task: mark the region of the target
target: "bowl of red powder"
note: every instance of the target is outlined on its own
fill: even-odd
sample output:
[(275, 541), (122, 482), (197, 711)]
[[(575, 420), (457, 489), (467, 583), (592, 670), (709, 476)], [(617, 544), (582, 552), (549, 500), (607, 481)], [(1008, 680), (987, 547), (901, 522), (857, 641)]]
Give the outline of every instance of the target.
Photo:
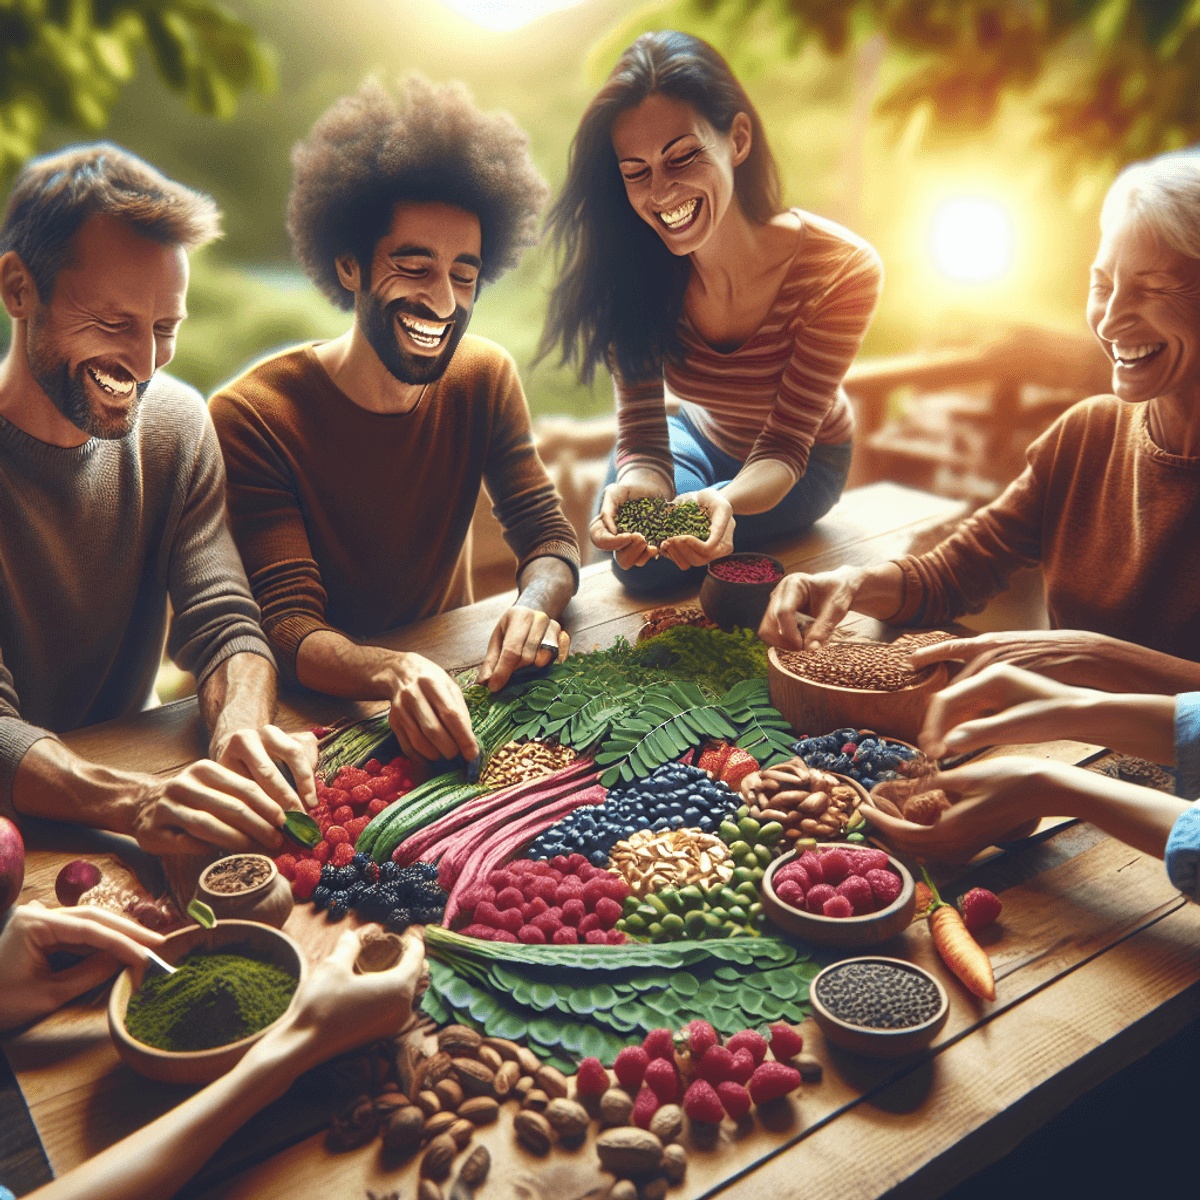
[(736, 553), (710, 562), (699, 595), (700, 606), (707, 617), (725, 630), (740, 626), (756, 630), (766, 610), (772, 591), (785, 573), (782, 563), (770, 556), (754, 553)]

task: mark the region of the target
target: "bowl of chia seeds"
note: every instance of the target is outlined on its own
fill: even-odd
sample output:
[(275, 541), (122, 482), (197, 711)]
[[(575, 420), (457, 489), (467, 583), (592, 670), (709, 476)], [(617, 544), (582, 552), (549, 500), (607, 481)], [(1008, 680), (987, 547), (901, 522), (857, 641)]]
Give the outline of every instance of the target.
[(823, 969), (810, 984), (811, 1014), (829, 1041), (844, 1050), (872, 1057), (896, 1057), (910, 1054), (929, 1044), (945, 1025), (949, 1011), (948, 995), (940, 982), (925, 969), (903, 960), (878, 955), (846, 959)]
[(113, 985), (108, 1004), (108, 1030), (119, 1055), (126, 1064), (148, 1078), (173, 1083), (203, 1084), (211, 1082), (232, 1068), (259, 1038), (282, 1018), (306, 972), (303, 954), (296, 942), (277, 929), (254, 921), (226, 920), (209, 929), (193, 925), (170, 934), (156, 951), (161, 958), (179, 970), (169, 976), (139, 967), (127, 967)]

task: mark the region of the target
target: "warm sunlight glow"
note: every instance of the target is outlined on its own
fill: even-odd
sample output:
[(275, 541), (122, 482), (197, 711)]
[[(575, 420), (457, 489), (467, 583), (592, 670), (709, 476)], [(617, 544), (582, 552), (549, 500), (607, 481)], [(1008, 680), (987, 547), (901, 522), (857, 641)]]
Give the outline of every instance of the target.
[(1004, 206), (994, 201), (980, 198), (957, 198), (944, 201), (935, 212), (932, 223), (931, 248), (938, 269), (950, 279), (980, 282), (997, 280), (1007, 272), (1013, 261), (1013, 230), (1008, 212)]
[(485, 28), (497, 32), (511, 31), (551, 12), (572, 7), (581, 0), (442, 0), (448, 7)]

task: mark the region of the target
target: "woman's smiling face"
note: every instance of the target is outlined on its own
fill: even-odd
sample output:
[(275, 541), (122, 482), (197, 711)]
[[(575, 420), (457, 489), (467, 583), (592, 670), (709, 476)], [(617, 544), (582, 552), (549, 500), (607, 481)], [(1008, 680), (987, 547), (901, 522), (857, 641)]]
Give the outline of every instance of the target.
[(694, 107), (657, 92), (618, 116), (612, 124), (611, 137), (629, 200), (638, 215), (657, 232), (674, 255), (684, 255), (699, 249), (718, 226), (734, 199), (734, 168), (745, 160), (750, 148), (750, 120), (744, 113), (737, 114), (728, 134), (720, 134)]
[(1147, 401), (1160, 396), (1186, 396), (1200, 390), (1200, 261), (1171, 248), (1144, 219), (1129, 210), (1105, 230), (1092, 270), (1087, 315), (1089, 325), (1113, 363), (1113, 393), (1128, 402)]

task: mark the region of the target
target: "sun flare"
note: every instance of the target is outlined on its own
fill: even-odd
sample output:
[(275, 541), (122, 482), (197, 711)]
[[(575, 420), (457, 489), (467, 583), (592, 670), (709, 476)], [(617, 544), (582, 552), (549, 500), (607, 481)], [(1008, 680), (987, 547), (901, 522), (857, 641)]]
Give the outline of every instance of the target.
[(950, 279), (974, 282), (996, 281), (1008, 272), (1013, 260), (1014, 242), (1012, 223), (1007, 209), (1000, 203), (989, 199), (961, 197), (944, 201), (934, 213), (930, 239), (932, 254), (939, 270)]
[(550, 12), (575, 6), (581, 0), (444, 0), (447, 6), (481, 26), (494, 32), (507, 32), (518, 28)]

